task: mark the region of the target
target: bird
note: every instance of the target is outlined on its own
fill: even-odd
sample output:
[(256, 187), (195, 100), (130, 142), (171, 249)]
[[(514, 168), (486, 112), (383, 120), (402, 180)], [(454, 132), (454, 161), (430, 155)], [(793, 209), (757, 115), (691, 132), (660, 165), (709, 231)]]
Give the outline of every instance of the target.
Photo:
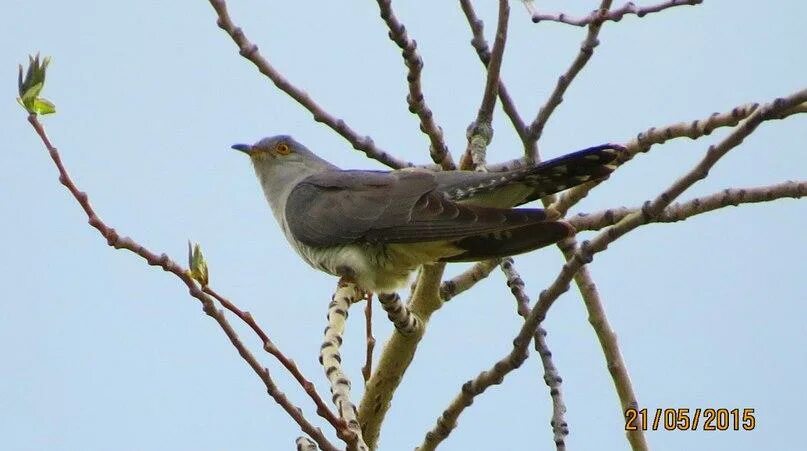
[(391, 293), (406, 284), (412, 272), (422, 265), (443, 262), (471, 262), (520, 254), (552, 244), (574, 235), (575, 229), (552, 209), (514, 207), (592, 180), (605, 179), (615, 168), (618, 155), (625, 148), (616, 144), (599, 145), (523, 168), (501, 172), (459, 171), (434, 171), (423, 168), (407, 168), (389, 171), (371, 170), (344, 170), (325, 160), (287, 134), (263, 138), (253, 144), (236, 144), (231, 147), (248, 155), (266, 199), (286, 239), (303, 260), (312, 267), (340, 278), (340, 282), (351, 282), (367, 293)]

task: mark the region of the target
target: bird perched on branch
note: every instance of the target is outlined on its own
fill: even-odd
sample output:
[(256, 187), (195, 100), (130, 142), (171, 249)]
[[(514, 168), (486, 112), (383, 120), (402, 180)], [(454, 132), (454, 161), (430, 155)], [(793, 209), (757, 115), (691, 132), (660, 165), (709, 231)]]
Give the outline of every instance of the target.
[(365, 291), (388, 293), (404, 285), (412, 271), (421, 265), (438, 262), (467, 262), (519, 254), (555, 243), (574, 234), (575, 230), (553, 210), (513, 207), (586, 182), (605, 178), (615, 168), (614, 161), (622, 146), (607, 144), (582, 150), (526, 168), (502, 172), (450, 171), (437, 172), (413, 168), (391, 171), (343, 170), (323, 159), (289, 136), (281, 135), (262, 139), (253, 145), (237, 144), (232, 147), (249, 155), (266, 198), (287, 240), (302, 258), (312, 267), (353, 282)]

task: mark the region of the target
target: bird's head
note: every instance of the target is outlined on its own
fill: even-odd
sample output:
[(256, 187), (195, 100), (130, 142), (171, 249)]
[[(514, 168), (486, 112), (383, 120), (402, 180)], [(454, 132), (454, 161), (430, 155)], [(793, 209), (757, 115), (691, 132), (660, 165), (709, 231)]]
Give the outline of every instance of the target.
[(283, 164), (288, 162), (303, 161), (311, 157), (317, 158), (311, 151), (288, 135), (278, 135), (264, 138), (253, 144), (234, 144), (232, 148), (243, 152), (250, 156), (253, 161), (276, 160), (275, 164)]
[(253, 144), (236, 144), (230, 147), (248, 154), (258, 173), (273, 172), (278, 169), (285, 171), (296, 168), (303, 169), (307, 172), (315, 172), (332, 167), (331, 164), (317, 156), (306, 147), (288, 135), (278, 135), (264, 138)]

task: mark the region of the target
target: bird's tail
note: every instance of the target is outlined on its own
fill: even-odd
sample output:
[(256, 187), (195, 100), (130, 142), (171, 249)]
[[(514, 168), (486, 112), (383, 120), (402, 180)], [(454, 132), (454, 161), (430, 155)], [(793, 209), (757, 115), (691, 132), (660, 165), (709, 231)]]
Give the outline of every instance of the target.
[(564, 221), (547, 221), (529, 224), (521, 227), (501, 231), (462, 238), (452, 244), (465, 251), (460, 254), (441, 259), (446, 262), (465, 262), (504, 257), (520, 254), (553, 244), (561, 240), (574, 235), (575, 229), (568, 223)]
[(532, 187), (534, 190), (525, 203), (578, 185), (588, 181), (605, 179), (616, 167), (616, 160), (620, 152), (624, 152), (624, 147), (614, 144), (605, 144), (574, 152), (560, 157), (542, 162), (535, 166), (518, 171), (521, 175), (516, 175), (515, 178)]
[[(618, 156), (624, 152), (624, 147), (617, 144), (604, 144), (575, 152), (542, 162), (534, 166), (502, 172), (478, 173), (471, 175), (464, 175), (461, 183), (447, 178), (443, 190), (455, 201), (477, 202), (485, 196), (491, 195), (514, 184), (519, 184), (529, 189), (529, 193), (513, 205), (520, 205), (573, 187), (588, 181), (605, 179), (616, 168)], [(470, 177), (472, 182), (467, 181)]]

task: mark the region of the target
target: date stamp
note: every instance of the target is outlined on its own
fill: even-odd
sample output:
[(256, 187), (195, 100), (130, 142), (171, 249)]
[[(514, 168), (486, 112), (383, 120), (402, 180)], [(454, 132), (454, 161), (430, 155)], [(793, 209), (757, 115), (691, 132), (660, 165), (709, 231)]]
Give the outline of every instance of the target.
[(625, 412), (625, 431), (632, 431), (640, 430), (645, 431), (656, 431), (660, 430), (675, 431), (725, 431), (754, 430), (756, 426), (755, 409), (751, 408), (740, 409), (736, 408), (731, 409), (725, 408), (666, 408), (646, 409), (628, 408)]

